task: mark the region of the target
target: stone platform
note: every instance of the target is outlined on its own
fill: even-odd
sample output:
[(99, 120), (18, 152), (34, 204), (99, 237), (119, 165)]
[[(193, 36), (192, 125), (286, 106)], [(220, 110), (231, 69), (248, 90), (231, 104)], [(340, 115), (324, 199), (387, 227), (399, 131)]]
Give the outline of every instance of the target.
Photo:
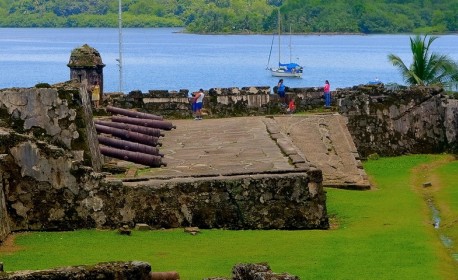
[(295, 115), (268, 117), (242, 117), (234, 118), (194, 120), (172, 120), (177, 129), (165, 132), (165, 137), (160, 139), (163, 145), (160, 149), (164, 156), (167, 167), (140, 170), (142, 166), (124, 162), (118, 164), (130, 167), (139, 172), (131, 172), (132, 177), (152, 180), (182, 177), (207, 177), (250, 174), (285, 173), (292, 173), (301, 172), (311, 167), (315, 167), (323, 171), (323, 186), (356, 189), (366, 189), (370, 186), (360, 161), (354, 144), (345, 124), (345, 118), (337, 114), (325, 114), (321, 115)]

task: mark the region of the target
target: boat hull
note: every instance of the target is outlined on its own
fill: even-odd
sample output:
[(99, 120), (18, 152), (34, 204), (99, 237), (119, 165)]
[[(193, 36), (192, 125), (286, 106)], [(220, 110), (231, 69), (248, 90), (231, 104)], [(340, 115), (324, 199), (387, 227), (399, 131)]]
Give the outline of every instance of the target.
[(294, 77), (301, 78), (302, 76), (302, 72), (287, 72), (283, 70), (273, 69), (270, 70), (272, 76), (279, 77)]

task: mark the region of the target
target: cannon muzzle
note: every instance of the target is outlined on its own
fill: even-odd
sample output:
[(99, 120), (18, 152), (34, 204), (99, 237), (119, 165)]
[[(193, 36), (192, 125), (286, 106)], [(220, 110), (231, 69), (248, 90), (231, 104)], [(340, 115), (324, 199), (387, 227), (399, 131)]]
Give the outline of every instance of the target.
[(161, 157), (137, 152), (128, 151), (106, 146), (101, 145), (100, 148), (101, 153), (106, 156), (115, 158), (136, 163), (152, 167), (156, 167), (167, 166), (167, 164), (163, 162)]
[(165, 130), (170, 130), (176, 128), (171, 122), (165, 121), (146, 119), (133, 118), (129, 117), (119, 116), (113, 116), (112, 119), (113, 122), (117, 122), (124, 123), (133, 124), (147, 127), (160, 129)]
[(163, 117), (161, 116), (156, 115), (147, 113), (134, 111), (126, 109), (111, 106), (107, 106), (106, 109), (109, 112), (116, 114), (127, 116), (134, 118), (148, 119), (157, 120), (163, 120)]
[(104, 121), (100, 120), (94, 120), (94, 123), (106, 126), (122, 129), (130, 131), (138, 132), (144, 134), (156, 137), (163, 137), (164, 135), (160, 129), (136, 125), (117, 122)]
[(109, 147), (112, 147), (124, 150), (143, 153), (162, 157), (164, 156), (164, 154), (160, 153), (158, 148), (157, 148), (139, 143), (122, 140), (103, 136), (98, 136), (98, 139), (99, 143)]
[(110, 134), (119, 138), (130, 141), (147, 145), (156, 146), (162, 146), (162, 143), (159, 142), (157, 137), (152, 136), (136, 132), (134, 132), (122, 129), (95, 124), (95, 129), (96, 127), (97, 132), (101, 133)]

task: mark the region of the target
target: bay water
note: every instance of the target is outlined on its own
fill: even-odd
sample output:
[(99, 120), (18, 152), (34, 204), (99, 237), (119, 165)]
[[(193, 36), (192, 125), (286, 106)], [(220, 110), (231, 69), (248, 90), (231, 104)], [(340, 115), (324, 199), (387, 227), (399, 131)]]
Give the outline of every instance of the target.
[[(122, 76), (122, 90), (126, 93), (133, 90), (140, 90), (146, 92), (151, 89), (177, 90), (182, 89), (196, 90), (222, 87), (275, 86), (278, 81), (278, 77), (272, 77), (266, 67), (275, 67), (279, 60), (278, 38), (271, 35), (202, 35), (182, 33), (180, 28), (127, 28), (122, 30), (122, 55), (123, 59)], [(388, 61), (387, 56), (392, 53), (398, 55), (408, 64), (412, 61), (409, 38), (413, 35), (282, 35), (281, 40), (281, 59), (283, 63), (291, 61), (301, 64), (304, 68), (303, 78), (285, 78), (285, 85), (292, 87), (316, 87), (323, 86), (325, 79), (330, 81), (332, 90), (367, 83), (377, 78), (383, 82), (404, 84), (401, 75)], [(104, 92), (119, 91), (119, 30), (114, 28), (0, 28), (0, 88), (23, 87), (31, 87), (38, 83), (55, 83), (67, 81), (71, 75), (67, 65), (72, 50), (87, 44), (99, 51), (104, 64)], [(433, 43), (431, 51), (448, 55), (458, 62), (458, 35), (442, 35)]]

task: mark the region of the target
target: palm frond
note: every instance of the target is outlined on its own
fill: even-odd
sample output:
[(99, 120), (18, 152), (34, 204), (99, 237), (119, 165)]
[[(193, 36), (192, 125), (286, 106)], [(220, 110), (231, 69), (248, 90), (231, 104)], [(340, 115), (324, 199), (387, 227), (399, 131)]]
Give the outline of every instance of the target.
[(458, 88), (458, 64), (451, 58), (445, 55), (441, 55), (430, 52), (431, 44), (439, 37), (426, 35), (424, 36), (417, 35), (414, 37), (410, 37), (410, 43), (413, 59), (412, 63), (408, 68), (405, 64), (399, 57), (393, 54), (388, 55), (389, 60), (400, 72), (405, 82), (411, 85), (428, 85), (437, 84), (446, 87), (453, 87)]

